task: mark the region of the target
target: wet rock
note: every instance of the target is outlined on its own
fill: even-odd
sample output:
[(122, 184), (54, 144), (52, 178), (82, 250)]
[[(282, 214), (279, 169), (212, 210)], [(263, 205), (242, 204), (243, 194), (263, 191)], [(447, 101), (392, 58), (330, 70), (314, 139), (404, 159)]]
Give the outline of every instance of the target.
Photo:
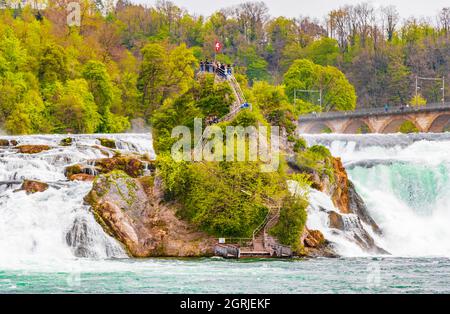
[(318, 230), (309, 230), (308, 229), (306, 238), (304, 240), (304, 244), (306, 247), (313, 248), (318, 248), (322, 247), (325, 243), (326, 241), (324, 235)]
[(69, 178), (70, 181), (80, 181), (89, 182), (94, 180), (96, 176), (84, 173), (78, 173), (76, 174), (72, 174)]
[(332, 158), (332, 162), (334, 171), (334, 182), (329, 190), (334, 204), (340, 211), (342, 213), (350, 213), (349, 202), (349, 180), (345, 169), (340, 158)]
[(342, 215), (334, 211), (331, 211), (328, 213), (329, 217), (329, 224), (330, 228), (338, 229), (339, 230), (344, 230), (344, 223)]
[(39, 192), (43, 192), (49, 188), (49, 186), (47, 183), (31, 180), (24, 180), (20, 189), (26, 191), (27, 194), (30, 194)]
[(89, 249), (89, 242), (90, 242), (87, 223), (83, 220), (76, 219), (71, 229), (67, 232), (66, 237), (66, 241), (69, 246), (72, 247), (74, 255), (77, 257), (95, 257)]
[[(341, 159), (330, 156), (323, 160), (315, 160), (312, 165), (310, 161), (296, 158), (296, 154), (287, 158), (289, 170), (295, 173), (307, 174), (311, 182), (311, 187), (327, 194), (331, 199), (337, 211), (328, 211), (329, 227), (335, 229), (334, 232), (339, 233), (345, 233), (345, 237), (353, 241), (365, 251), (370, 253), (383, 254), (389, 253), (377, 246), (374, 240), (368, 231), (368, 226), (372, 228), (375, 233), (381, 234), (381, 230), (370, 215), (364, 202), (357, 192), (353, 184), (349, 179), (346, 170), (343, 165)], [(302, 242), (309, 253), (306, 255), (311, 256), (311, 250), (315, 250), (314, 255), (322, 256), (326, 253), (317, 248), (317, 239), (307, 232), (302, 239)], [(322, 170), (326, 167), (326, 171)]]
[(119, 170), (124, 172), (131, 177), (136, 178), (143, 176), (146, 169), (153, 173), (155, 169), (155, 161), (144, 161), (139, 158), (139, 156), (131, 155), (119, 155), (109, 158), (103, 158), (89, 161), (92, 166), (77, 164), (66, 167), (65, 171), (65, 175), (69, 180), (73, 175), (80, 174), (94, 175), (102, 174), (106, 174), (116, 170)]
[(116, 143), (114, 140), (105, 138), (98, 138), (99, 141), (102, 146), (107, 147), (112, 149), (116, 149), (117, 148)]
[(339, 230), (339, 232), (345, 232), (347, 238), (351, 239), (360, 247), (365, 251), (369, 253), (376, 254), (389, 254), (387, 251), (377, 246), (374, 239), (367, 231), (362, 222), (360, 218), (354, 214), (342, 214), (332, 211), (329, 214), (329, 227)]
[(17, 150), (18, 149), (20, 153), (25, 154), (35, 154), (40, 153), (44, 151), (50, 150), (50, 147), (46, 145), (20, 145), (22, 146), (17, 146)]
[(73, 138), (65, 138), (61, 140), (60, 145), (61, 146), (71, 146), (73, 143)]
[(104, 229), (108, 233), (122, 243), (130, 255), (137, 257), (164, 256), (209, 256), (213, 254), (215, 239), (195, 230), (187, 223), (176, 216), (176, 204), (164, 205), (162, 201), (163, 194), (159, 183), (152, 186), (147, 183), (145, 187), (142, 183), (142, 178), (136, 179), (129, 176), (124, 172), (117, 170), (105, 175), (100, 175), (94, 183), (92, 190), (85, 198), (86, 202), (91, 205), (96, 219)]
[(303, 248), (296, 254), (301, 257), (308, 257), (315, 258), (320, 257), (333, 258), (340, 257), (335, 251), (329, 241), (326, 240), (324, 236), (320, 231), (316, 230), (308, 230), (306, 227), (301, 238), (301, 243), (303, 243)]
[(8, 147), (17, 146), (18, 142), (15, 140), (0, 139), (0, 147)]
[(351, 181), (349, 181), (349, 211), (357, 215), (361, 220), (367, 224), (372, 227), (373, 231), (378, 234), (382, 234), (382, 231), (370, 215), (368, 211), (367, 207), (361, 197), (356, 191), (355, 187)]
[(147, 163), (134, 156), (126, 156), (128, 155), (123, 156), (119, 155), (111, 158), (107, 158), (95, 160), (94, 164), (99, 173), (108, 173), (115, 170), (122, 170), (131, 177), (136, 178), (143, 175)]
[(94, 145), (91, 147), (95, 148), (100, 151), (100, 153), (106, 157), (109, 157), (110, 155), (110, 151), (105, 148), (105, 147), (98, 145)]
[(65, 168), (65, 176), (70, 180), (74, 175), (83, 174), (93, 175), (92, 172), (93, 172), (91, 168), (80, 164), (74, 164), (76, 165), (72, 165)]

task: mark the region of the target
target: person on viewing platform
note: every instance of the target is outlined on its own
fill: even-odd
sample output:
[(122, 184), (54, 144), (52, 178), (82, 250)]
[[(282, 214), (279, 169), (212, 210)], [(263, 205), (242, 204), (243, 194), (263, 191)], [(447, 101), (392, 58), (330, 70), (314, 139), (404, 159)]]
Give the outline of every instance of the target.
[(220, 75), (221, 68), (221, 64), (222, 63), (218, 62), (216, 64), (216, 73)]
[(385, 112), (388, 112), (389, 110), (389, 105), (387, 104), (385, 104), (384, 108)]
[(200, 62), (200, 72), (204, 72), (205, 70), (205, 63), (202, 59)]
[(227, 67), (227, 74), (231, 76), (232, 74), (232, 68), (230, 64), (228, 64)]

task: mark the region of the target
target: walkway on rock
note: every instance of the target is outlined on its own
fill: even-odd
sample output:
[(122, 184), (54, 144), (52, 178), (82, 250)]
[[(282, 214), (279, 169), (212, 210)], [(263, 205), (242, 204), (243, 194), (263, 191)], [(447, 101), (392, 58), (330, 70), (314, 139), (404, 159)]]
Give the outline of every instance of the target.
[[(226, 115), (218, 120), (218, 123), (227, 121), (231, 121), (237, 114), (241, 109), (246, 108), (251, 109), (250, 105), (247, 102), (244, 94), (239, 84), (234, 75), (229, 73), (225, 73), (222, 69), (217, 69), (215, 75), (215, 80), (223, 82), (223, 81), (227, 81), (234, 95), (235, 100), (230, 107), (230, 112)], [(210, 72), (203, 71), (199, 73), (212, 73)]]
[(286, 246), (281, 245), (276, 239), (269, 234), (269, 231), (278, 223), (280, 215), (281, 203), (267, 197), (265, 199), (265, 204), (269, 209), (269, 210), (263, 222), (254, 230), (252, 240), (252, 247), (245, 247), (240, 249), (240, 257), (290, 257), (292, 254), (291, 250)]

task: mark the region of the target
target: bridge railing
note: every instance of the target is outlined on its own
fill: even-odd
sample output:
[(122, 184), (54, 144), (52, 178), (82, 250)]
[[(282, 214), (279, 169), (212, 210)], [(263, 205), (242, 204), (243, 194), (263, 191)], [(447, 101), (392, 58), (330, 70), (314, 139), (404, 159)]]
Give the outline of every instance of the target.
[(395, 114), (424, 112), (441, 110), (450, 109), (450, 101), (445, 103), (436, 103), (428, 104), (424, 106), (408, 106), (399, 106), (389, 107), (387, 110), (383, 107), (368, 108), (360, 109), (352, 111), (342, 111), (328, 112), (314, 113), (300, 116), (298, 121), (311, 121), (324, 119), (332, 119), (354, 117), (376, 115), (388, 115)]

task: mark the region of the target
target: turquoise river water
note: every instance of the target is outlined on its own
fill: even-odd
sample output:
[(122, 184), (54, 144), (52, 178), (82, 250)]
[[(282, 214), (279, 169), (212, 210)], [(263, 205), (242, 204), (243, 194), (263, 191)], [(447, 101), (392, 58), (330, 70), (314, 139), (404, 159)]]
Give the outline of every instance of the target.
[(84, 269), (79, 272), (71, 270), (67, 271), (18, 269), (12, 270), (0, 270), (0, 293), (193, 293), (197, 294), (214, 293), (267, 293), (274, 294), (297, 293), (450, 293), (450, 260), (443, 258), (372, 258), (319, 259), (282, 261), (270, 260), (231, 261), (212, 259), (177, 260), (171, 259), (88, 261), (80, 261), (79, 269)]

